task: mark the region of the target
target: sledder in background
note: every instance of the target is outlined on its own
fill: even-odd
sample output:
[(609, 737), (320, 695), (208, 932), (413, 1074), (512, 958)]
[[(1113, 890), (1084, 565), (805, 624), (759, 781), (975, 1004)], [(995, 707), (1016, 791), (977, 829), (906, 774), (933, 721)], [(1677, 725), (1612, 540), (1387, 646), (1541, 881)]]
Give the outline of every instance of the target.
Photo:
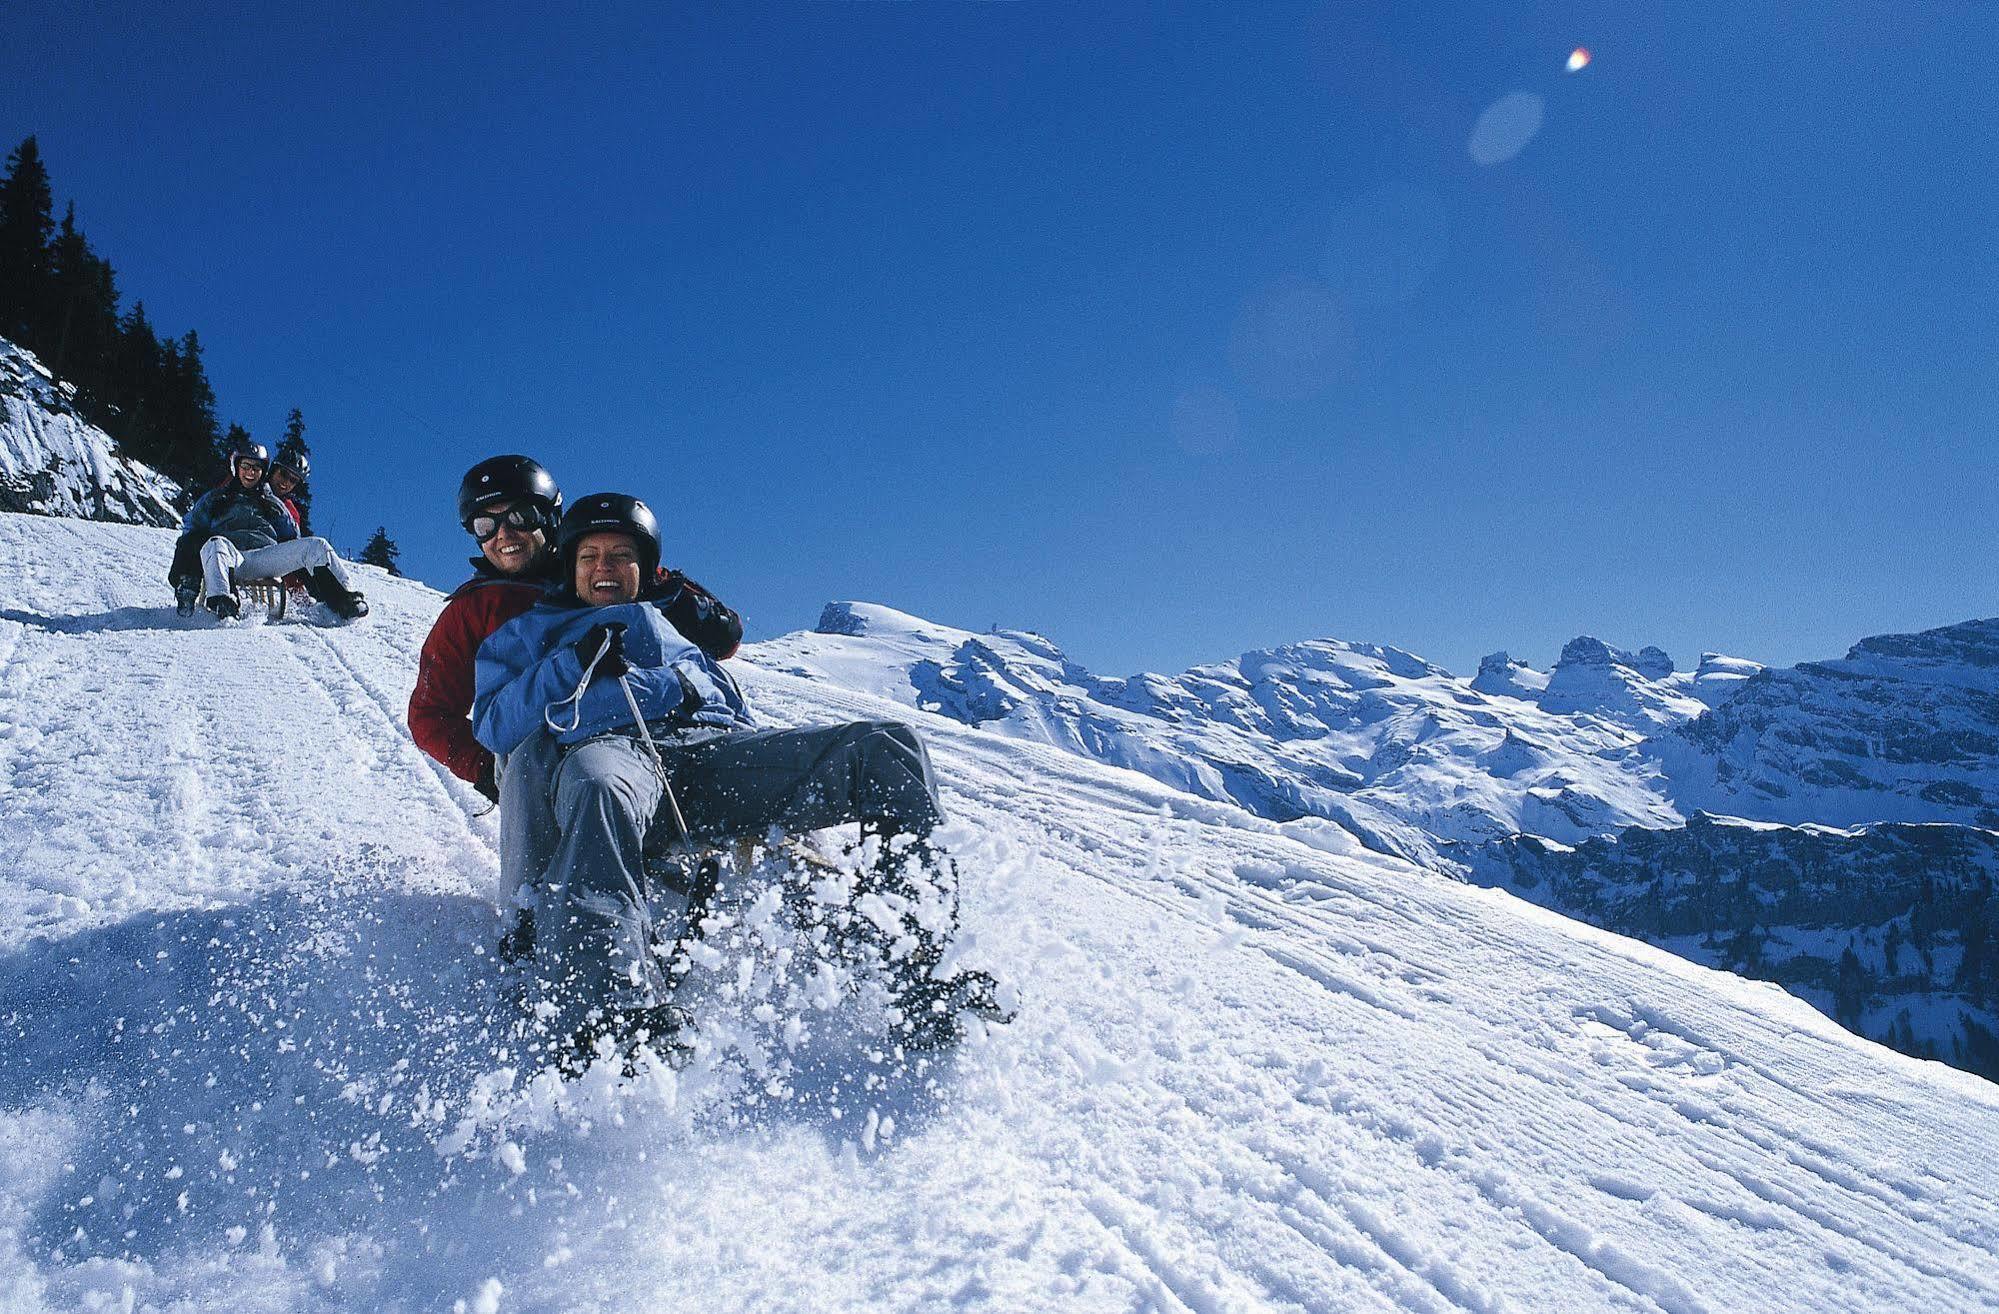
[(304, 572), (304, 589), (344, 621), (367, 615), (367, 602), (353, 587), (344, 565), (325, 538), (301, 536), (296, 515), (267, 483), (270, 453), (262, 444), (250, 443), (231, 451), (228, 481), (199, 498), (186, 514), (170, 571), (178, 615), (191, 616), (204, 592), (207, 608), (220, 620), (240, 616), (237, 580), (280, 579), (295, 572)]
[(556, 543), (564, 584), (495, 632), (478, 650), (474, 724), (478, 741), (499, 757), (505, 812), (517, 786), (542, 774), (556, 841), (534, 890), (540, 904), (530, 967), (542, 991), (557, 1063), (572, 1074), (587, 1066), (600, 1041), (629, 1056), (643, 1043), (664, 1051), (689, 1020), (673, 1000), (667, 956), (655, 951), (647, 851), (677, 844), (685, 850), (857, 822), (880, 842), (857, 901), (874, 901), (883, 915), (851, 919), (860, 947), (889, 964), (902, 1039), (911, 1048), (934, 1048), (956, 1041), (966, 1012), (993, 1022), (1007, 1019), (994, 978), (980, 971), (941, 971), (956, 924), (956, 872), (936, 851), (931, 836), (942, 814), (927, 754), (910, 726), (873, 721), (800, 729), (758, 730), (739, 689), (714, 659), (670, 621), (670, 601), (645, 596), (661, 554), (657, 521), (643, 502), (622, 494), (596, 494), (577, 503), (562, 519)]

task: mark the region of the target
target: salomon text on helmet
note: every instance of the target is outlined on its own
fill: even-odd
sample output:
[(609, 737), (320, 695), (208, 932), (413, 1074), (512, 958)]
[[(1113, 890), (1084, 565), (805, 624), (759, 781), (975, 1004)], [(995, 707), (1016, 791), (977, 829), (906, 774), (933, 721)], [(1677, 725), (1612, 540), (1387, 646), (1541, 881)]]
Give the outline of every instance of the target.
[(495, 502), (529, 503), (542, 511), (543, 527), (552, 530), (559, 523), (563, 507), (562, 494), (552, 475), (538, 463), (524, 456), (506, 455), (486, 459), (470, 469), (461, 482), (457, 497), (458, 523), (466, 526), (481, 509)]
[(661, 546), (657, 519), (644, 502), (632, 496), (615, 493), (598, 493), (578, 500), (562, 518), (558, 532), (556, 546), (561, 558), (566, 579), (574, 580), (576, 551), (581, 539), (592, 533), (609, 532), (626, 534), (634, 539), (640, 555), (640, 574), (642, 585), (652, 579), (660, 560)]

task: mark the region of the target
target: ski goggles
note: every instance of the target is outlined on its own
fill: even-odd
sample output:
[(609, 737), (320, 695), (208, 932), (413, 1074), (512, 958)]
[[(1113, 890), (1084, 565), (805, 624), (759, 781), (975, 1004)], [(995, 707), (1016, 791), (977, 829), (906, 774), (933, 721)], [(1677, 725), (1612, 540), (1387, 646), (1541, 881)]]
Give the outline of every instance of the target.
[(515, 505), (502, 513), (479, 513), (469, 518), (464, 526), (481, 545), (497, 535), (502, 527), (511, 527), (526, 533), (547, 527), (549, 518), (545, 510), (538, 505)]

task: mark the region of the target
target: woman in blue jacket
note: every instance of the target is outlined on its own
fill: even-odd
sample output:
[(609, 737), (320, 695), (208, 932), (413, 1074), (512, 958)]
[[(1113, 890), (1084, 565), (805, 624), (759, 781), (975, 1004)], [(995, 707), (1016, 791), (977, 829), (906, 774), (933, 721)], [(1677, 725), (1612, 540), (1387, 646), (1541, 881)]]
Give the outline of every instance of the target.
[(546, 734), (560, 746), (547, 784), (560, 836), (537, 897), (535, 964), (557, 1011), (553, 1034), (571, 1071), (586, 1063), (600, 1036), (625, 1049), (645, 1039), (668, 1040), (683, 1021), (654, 950), (644, 857), (648, 834), (697, 846), (856, 822), (884, 838), (872, 888), (897, 909), (893, 928), (856, 917), (887, 945), (900, 945), (895, 981), (907, 1044), (930, 1048), (956, 1039), (961, 1011), (1003, 1021), (993, 978), (979, 971), (937, 976), (950, 932), (921, 924), (917, 914), (926, 893), (956, 913), (955, 875), (926, 842), (942, 814), (927, 753), (909, 726), (883, 720), (801, 729), (756, 729), (741, 691), (713, 659), (679, 633), (642, 587), (655, 577), (660, 551), (657, 521), (642, 501), (622, 494), (596, 494), (574, 504), (557, 529), (564, 583), (482, 643), (476, 661), (475, 735), (503, 761)]

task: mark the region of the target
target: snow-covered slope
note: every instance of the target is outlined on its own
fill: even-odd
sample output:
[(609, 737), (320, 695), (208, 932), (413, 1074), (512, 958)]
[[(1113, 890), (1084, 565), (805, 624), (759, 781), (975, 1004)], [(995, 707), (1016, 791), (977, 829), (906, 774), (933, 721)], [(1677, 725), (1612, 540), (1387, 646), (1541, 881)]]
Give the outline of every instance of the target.
[[(1999, 1092), (1974, 1078), (1857, 1040), (1793, 998), (1365, 851), (1323, 820), (1278, 824), (1119, 769), (919, 711), (953, 815), (974, 955), (1021, 984), (1024, 1016), (919, 1081), (842, 1091), (836, 1070), (800, 1070), (769, 1088), (694, 1070), (683, 1078), (525, 1093), (505, 1046), (492, 954), (493, 819), (409, 745), (399, 715), (437, 594), (371, 576), (372, 617), (354, 628), (178, 623), (158, 593), (171, 539), (161, 531), (0, 515), (0, 1262), (0, 1306), (10, 1310), (1294, 1309), (1301, 1310), (1973, 1310), (1999, 1305)], [(785, 672), (767, 644), (746, 684), (767, 717), (798, 721), (894, 711), (884, 700)], [(725, 1016), (754, 1001), (718, 990), (706, 1007)]]
[(0, 339), (0, 509), (150, 525), (175, 525), (180, 519), (173, 503), (180, 493), (178, 485), (144, 464), (119, 456), (110, 436), (81, 418), (35, 355), (5, 339)]
[(1581, 639), (1534, 696), (1555, 695), (1556, 710), (1492, 685), (1490, 659), (1478, 685), (1399, 649), (1329, 640), (1302, 642), (1190, 670), (1178, 676), (1099, 677), (1078, 666), (1042, 636), (1016, 631), (972, 634), (871, 604), (830, 603), (815, 633), (789, 635), (761, 646), (755, 660), (772, 668), (870, 693), (1015, 737), (1049, 743), (1278, 820), (1312, 816), (1335, 820), (1378, 850), (1439, 866), (1441, 842), (1479, 842), (1524, 830), (1570, 841), (1636, 824), (1669, 825), (1680, 819), (1637, 746), (1652, 729), (1706, 709), (1666, 679), (1610, 663), (1611, 648)]

